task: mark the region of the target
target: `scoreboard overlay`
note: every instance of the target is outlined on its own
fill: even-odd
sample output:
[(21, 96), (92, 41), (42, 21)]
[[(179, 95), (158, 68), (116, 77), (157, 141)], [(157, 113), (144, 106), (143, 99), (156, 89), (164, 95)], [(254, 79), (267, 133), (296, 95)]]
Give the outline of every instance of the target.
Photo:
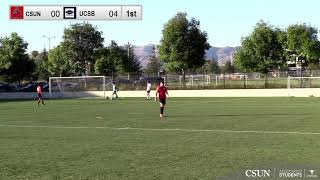
[(10, 5), (9, 10), (9, 16), (10, 20), (35, 20), (33, 21), (42, 20), (49, 20), (47, 21), (56, 20), (107, 20), (129, 20), (137, 21), (142, 20), (142, 5)]

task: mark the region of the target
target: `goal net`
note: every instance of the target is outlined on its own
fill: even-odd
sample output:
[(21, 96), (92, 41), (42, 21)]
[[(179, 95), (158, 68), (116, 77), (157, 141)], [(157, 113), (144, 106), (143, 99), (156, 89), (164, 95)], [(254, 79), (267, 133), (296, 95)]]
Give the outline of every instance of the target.
[[(186, 75), (185, 78), (186, 85), (194, 86), (195, 85), (209, 85), (210, 81), (210, 76), (208, 75)], [(183, 82), (183, 76), (179, 76), (179, 78), (180, 86)]]
[(49, 80), (49, 94), (50, 98), (105, 98), (106, 96), (106, 90), (110, 89), (111, 85), (112, 82), (110, 77), (100, 76), (79, 76), (77, 77), (50, 77)]
[(291, 77), (289, 76), (287, 81), (288, 95), (289, 96), (294, 96), (294, 94), (296, 94), (300, 92), (300, 96), (304, 94), (301, 93), (305, 93), (304, 97), (305, 96), (319, 96), (319, 94), (320, 92), (318, 92), (320, 87), (320, 77)]

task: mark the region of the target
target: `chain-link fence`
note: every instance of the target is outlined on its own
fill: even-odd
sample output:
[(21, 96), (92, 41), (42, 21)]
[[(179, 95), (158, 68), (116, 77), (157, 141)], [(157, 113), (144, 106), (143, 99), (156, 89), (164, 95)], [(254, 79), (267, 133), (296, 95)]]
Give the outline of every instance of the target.
[[(131, 90), (144, 90), (146, 86), (148, 79), (155, 86), (160, 80), (164, 80), (167, 86), (171, 89), (241, 89), (246, 88), (250, 89), (255, 88), (288, 88), (288, 77), (320, 77), (320, 71), (318, 70), (316, 71), (301, 71), (269, 72), (267, 75), (259, 73), (234, 73), (212, 74), (188, 74), (184, 77), (181, 75), (176, 75), (168, 74), (160, 76), (155, 75), (141, 76), (120, 76), (114, 77), (114, 81), (116, 82), (120, 89)], [(307, 87), (318, 87), (318, 84), (316, 80), (311, 80), (307, 78), (302, 78), (302, 80), (300, 79), (298, 84), (297, 80), (293, 81), (292, 87), (302, 88)]]
[[(171, 89), (238, 89), (269, 88), (288, 88), (288, 77), (297, 77), (291, 80), (291, 88), (320, 87), (320, 79), (314, 78), (299, 78), (302, 77), (320, 77), (320, 70), (315, 70), (313, 71), (301, 71), (269, 72), (267, 75), (259, 73), (233, 73), (211, 74), (186, 74), (184, 78), (182, 75), (165, 74), (145, 75), (135, 75), (138, 73), (129, 73), (125, 75), (109, 76), (105, 79), (110, 79), (118, 85), (119, 90), (145, 90), (146, 88), (147, 81), (151, 82), (153, 87), (157, 86), (160, 80), (164, 80), (167, 86)], [(36, 83), (31, 84), (29, 83), (22, 85), (7, 84), (0, 82), (0, 92), (34, 92), (37, 85)], [(43, 85), (45, 92), (48, 87), (46, 84)], [(110, 86), (105, 88), (112, 87)]]

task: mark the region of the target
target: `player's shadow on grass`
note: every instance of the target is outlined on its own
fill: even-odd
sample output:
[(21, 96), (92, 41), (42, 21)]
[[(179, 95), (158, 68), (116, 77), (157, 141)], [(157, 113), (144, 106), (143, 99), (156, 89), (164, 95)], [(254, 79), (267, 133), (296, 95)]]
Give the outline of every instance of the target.
[(278, 113), (270, 114), (258, 113), (255, 113), (251, 114), (215, 114), (203, 115), (199, 114), (187, 115), (169, 115), (165, 117), (241, 117), (258, 116), (300, 116), (311, 115), (309, 114), (302, 114), (304, 113), (296, 114), (276, 114)]

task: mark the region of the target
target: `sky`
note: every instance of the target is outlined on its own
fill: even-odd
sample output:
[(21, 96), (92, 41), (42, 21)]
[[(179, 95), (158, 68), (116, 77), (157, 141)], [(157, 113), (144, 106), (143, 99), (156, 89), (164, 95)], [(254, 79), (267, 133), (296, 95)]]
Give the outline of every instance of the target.
[(108, 45), (112, 39), (121, 45), (129, 42), (134, 45), (159, 44), (162, 34), (163, 25), (178, 12), (184, 12), (188, 14), (188, 18), (194, 17), (200, 21), (201, 29), (208, 33), (209, 42), (211, 46), (221, 47), (228, 46), (237, 46), (241, 44), (241, 37), (247, 36), (252, 30), (255, 24), (262, 19), (271, 24), (281, 28), (286, 28), (288, 25), (298, 23), (306, 23), (320, 29), (319, 10), (320, 0), (219, 0), (2, 0), (0, 3), (0, 37), (9, 36), (12, 32), (16, 32), (26, 40), (29, 44), (28, 51), (44, 49), (44, 47), (48, 48), (48, 40), (41, 36), (54, 36), (55, 38), (51, 40), (51, 47), (57, 46), (62, 41), (63, 31), (67, 26), (77, 21), (9, 21), (9, 6), (12, 5), (99, 5), (123, 5), (130, 4), (143, 6), (143, 21), (90, 21), (93, 25), (97, 26), (98, 30), (103, 32), (103, 36), (105, 39), (104, 45)]

